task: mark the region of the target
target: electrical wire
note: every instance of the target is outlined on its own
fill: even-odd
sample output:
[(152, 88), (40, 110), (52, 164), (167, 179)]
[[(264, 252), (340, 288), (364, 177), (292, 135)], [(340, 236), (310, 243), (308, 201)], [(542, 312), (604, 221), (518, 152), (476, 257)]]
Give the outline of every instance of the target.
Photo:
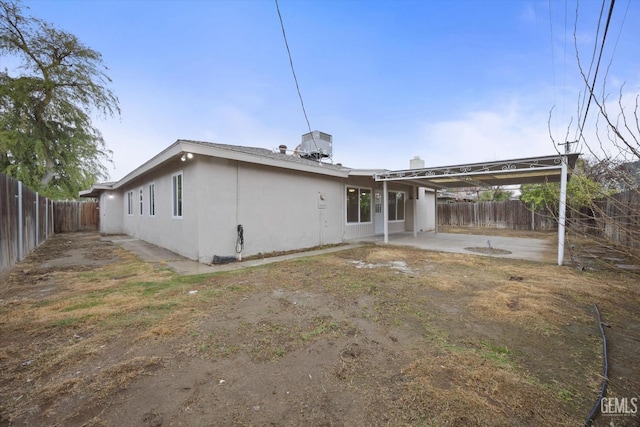
[(311, 135), (314, 146), (318, 151), (318, 147), (315, 140), (310, 124), (297, 78), (295, 71), (291, 53), (288, 43), (285, 29), (281, 13), (279, 7), (278, 0), (275, 0), (275, 3), (278, 15), (283, 36), (289, 60), (290, 65), (294, 80), (296, 88), (300, 101), (304, 117), (306, 121), (309, 132)]
[[(604, 49), (604, 46), (608, 32), (615, 3), (615, 0), (611, 0), (610, 6), (607, 19), (605, 26), (597, 62), (591, 86), (588, 90), (589, 91), (589, 95), (581, 127), (579, 126), (581, 140), (583, 131), (585, 125), (589, 110), (590, 105), (594, 95), (593, 93), (595, 86), (600, 65)], [(604, 5), (604, 0), (603, 1), (603, 7)]]

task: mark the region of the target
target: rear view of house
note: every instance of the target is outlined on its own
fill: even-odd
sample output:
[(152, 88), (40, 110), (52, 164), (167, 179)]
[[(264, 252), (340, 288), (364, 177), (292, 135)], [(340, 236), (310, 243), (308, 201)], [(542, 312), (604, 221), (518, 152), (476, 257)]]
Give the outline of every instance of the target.
[[(307, 248), (381, 234), (383, 229), (383, 197), (381, 184), (374, 180), (374, 175), (383, 170), (357, 170), (321, 161), (332, 156), (332, 135), (316, 131), (302, 136), (302, 142), (292, 151), (281, 145), (277, 150), (184, 140), (179, 140), (117, 182), (95, 185), (80, 196), (100, 198), (100, 232), (104, 234), (128, 234), (204, 263), (211, 263), (214, 256), (235, 256), (240, 249), (239, 230), (243, 238), (243, 256)], [(432, 229), (435, 225), (433, 219), (434, 195), (415, 186), (399, 183), (388, 187), (388, 229), (389, 233)]]

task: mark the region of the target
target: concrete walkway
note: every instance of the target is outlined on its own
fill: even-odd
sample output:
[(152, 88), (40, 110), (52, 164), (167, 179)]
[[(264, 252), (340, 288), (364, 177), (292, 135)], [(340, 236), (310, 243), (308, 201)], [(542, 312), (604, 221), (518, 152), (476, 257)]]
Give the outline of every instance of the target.
[[(402, 233), (389, 235), (389, 245), (408, 246), (428, 250), (469, 254), (538, 261), (548, 263), (555, 263), (557, 259), (555, 243), (549, 240), (526, 238), (520, 238), (427, 232), (420, 233), (414, 238), (412, 233)], [(379, 236), (362, 239), (355, 239), (342, 246), (272, 257), (219, 265), (207, 265), (184, 257), (168, 250), (149, 243), (126, 235), (104, 236), (102, 239), (115, 243), (139, 256), (144, 260), (148, 262), (168, 267), (180, 275), (194, 275), (230, 271), (287, 260), (318, 255), (351, 249), (366, 244), (382, 244), (383, 238)], [(464, 248), (489, 248), (489, 241), (492, 248), (511, 252), (507, 254), (489, 254), (470, 251)]]
[(139, 239), (124, 235), (102, 237), (102, 240), (110, 241), (137, 255), (145, 261), (156, 264), (168, 267), (180, 275), (195, 275), (237, 270), (248, 267), (258, 266), (281, 261), (335, 252), (355, 248), (363, 245), (356, 243), (349, 243), (345, 245), (312, 251), (300, 252), (284, 255), (218, 265), (211, 265), (203, 264), (187, 258), (168, 250)]

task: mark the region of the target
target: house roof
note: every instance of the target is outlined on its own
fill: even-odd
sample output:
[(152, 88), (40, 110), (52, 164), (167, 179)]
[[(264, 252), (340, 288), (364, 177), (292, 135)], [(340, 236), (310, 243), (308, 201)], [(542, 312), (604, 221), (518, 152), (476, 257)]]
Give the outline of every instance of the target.
[[(179, 161), (183, 155), (190, 154), (197, 156), (207, 156), (281, 168), (344, 178), (348, 177), (353, 169), (337, 165), (305, 159), (295, 155), (285, 154), (263, 148), (242, 146), (180, 139), (115, 183), (103, 183), (94, 185), (91, 189), (79, 192), (81, 197), (98, 197), (101, 191), (117, 189), (145, 174), (171, 161)], [(373, 170), (368, 176), (373, 176)], [(383, 172), (379, 170), (375, 172)]]

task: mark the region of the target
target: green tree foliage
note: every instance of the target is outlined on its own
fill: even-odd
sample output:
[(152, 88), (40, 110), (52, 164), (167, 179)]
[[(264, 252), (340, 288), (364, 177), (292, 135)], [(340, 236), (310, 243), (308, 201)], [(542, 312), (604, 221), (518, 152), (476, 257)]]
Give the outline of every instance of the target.
[[(595, 171), (589, 163), (582, 161), (578, 163), (576, 168), (567, 184), (567, 204), (570, 209), (579, 210), (580, 208), (589, 206), (594, 201), (612, 194), (615, 190), (609, 187), (606, 182), (599, 182), (591, 176), (593, 171)], [(530, 184), (522, 185), (520, 199), (528, 204), (533, 205), (534, 209), (545, 207), (554, 212), (558, 210), (560, 191), (560, 183), (545, 183), (543, 184)]]
[(484, 201), (506, 201), (511, 200), (512, 196), (513, 196), (513, 192), (509, 190), (506, 190), (499, 186), (498, 186), (488, 190), (484, 190), (479, 193), (479, 201), (483, 202)]
[(76, 198), (79, 190), (87, 188), (98, 180), (108, 178), (104, 162), (112, 159), (99, 130), (92, 125), (91, 115), (110, 116), (119, 115), (118, 99), (108, 87), (111, 81), (103, 64), (101, 54), (84, 45), (73, 35), (55, 28), (50, 23), (24, 14), (20, 2), (0, 0), (0, 55), (18, 60), (20, 65), (14, 70), (0, 70), (0, 171), (23, 181), (26, 185), (51, 197)]

